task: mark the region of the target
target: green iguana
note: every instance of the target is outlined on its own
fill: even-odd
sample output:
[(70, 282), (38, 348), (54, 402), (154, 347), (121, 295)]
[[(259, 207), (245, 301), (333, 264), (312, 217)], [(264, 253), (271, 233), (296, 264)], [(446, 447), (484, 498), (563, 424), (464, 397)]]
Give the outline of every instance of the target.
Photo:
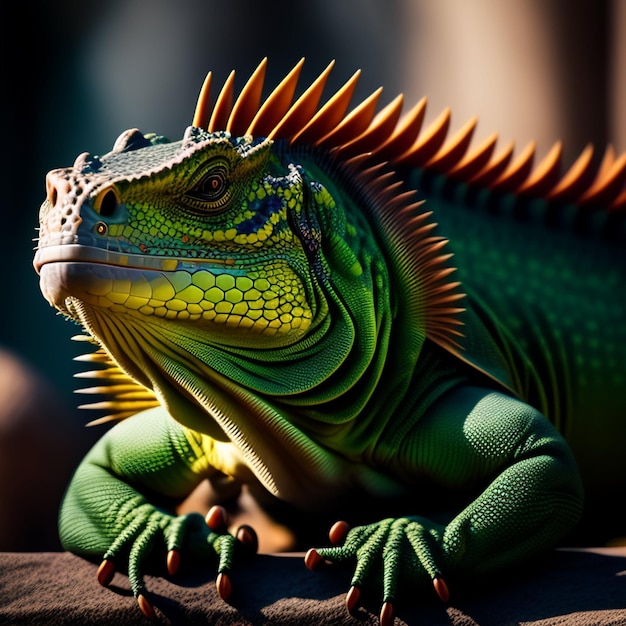
[(177, 515), (175, 506), (205, 479), (239, 482), (298, 513), (300, 520), (341, 519), (330, 531), (330, 546), (309, 549), (305, 563), (348, 562), (354, 571), (346, 602), (352, 612), (366, 587), (381, 601), (381, 624), (393, 622), (394, 603), (406, 592), (434, 590), (442, 600), (466, 579), (484, 579), (554, 547), (577, 525), (583, 509), (583, 490), (614, 498), (625, 474), (623, 447), (626, 411), (626, 233), (624, 225), (626, 154), (617, 159), (610, 149), (597, 165), (589, 147), (563, 176), (559, 173), (559, 144), (533, 169), (533, 146), (513, 158), (511, 148), (495, 153), (495, 136), (472, 148), (473, 121), (448, 138), (449, 110), (422, 131), (425, 99), (403, 115), (401, 95), (378, 111), (379, 90), (349, 110), (359, 71), (320, 105), (332, 64), (298, 96), (296, 91), (302, 60), (265, 99), (265, 59), (235, 98), (233, 72), (211, 104), (209, 74), (201, 92), (192, 124), (177, 143), (133, 129), (122, 134), (106, 156), (80, 154), (73, 166), (48, 173), (35, 264), (46, 300), (81, 326), (97, 350), (87, 358), (106, 366), (88, 375), (110, 382), (89, 389), (111, 399), (94, 405), (124, 419), (107, 431), (78, 467), (60, 510), (60, 534), (64, 548), (102, 562), (97, 578), (107, 585), (116, 568), (125, 570), (143, 613), (155, 616), (142, 579), (150, 557), (162, 558), (173, 575), (181, 560), (217, 563), (219, 594), (226, 599), (232, 586), (228, 574), (255, 541), (251, 528), (226, 533), (224, 510)]

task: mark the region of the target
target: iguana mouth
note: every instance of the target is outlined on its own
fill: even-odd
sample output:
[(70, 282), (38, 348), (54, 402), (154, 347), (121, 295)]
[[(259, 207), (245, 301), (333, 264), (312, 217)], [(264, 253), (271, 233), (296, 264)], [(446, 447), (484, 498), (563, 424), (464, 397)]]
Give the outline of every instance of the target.
[[(39, 247), (36, 251), (33, 264), (36, 271), (39, 275), (43, 266), (50, 263), (63, 262), (85, 262), (139, 269), (144, 269), (160, 271), (174, 271), (185, 262), (185, 258), (173, 258), (169, 256), (161, 256), (121, 252), (75, 243), (77, 244), (62, 244)], [(203, 265), (221, 267), (233, 267), (236, 261), (232, 258), (216, 258), (212, 257), (203, 259), (193, 258), (194, 266)]]

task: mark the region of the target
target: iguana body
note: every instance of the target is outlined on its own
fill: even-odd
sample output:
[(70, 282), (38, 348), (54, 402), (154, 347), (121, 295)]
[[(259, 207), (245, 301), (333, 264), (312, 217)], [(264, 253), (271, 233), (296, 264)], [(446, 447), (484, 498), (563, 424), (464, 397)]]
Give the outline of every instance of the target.
[[(67, 549), (104, 561), (101, 581), (127, 560), (131, 584), (146, 614), (151, 614), (141, 577), (147, 553), (168, 550), (170, 571), (175, 571), (179, 552), (189, 559), (220, 553), (219, 573), (231, 568), (236, 541), (195, 517), (174, 517), (172, 508), (203, 479), (225, 475), (263, 489), (301, 511), (346, 515), (370, 525), (354, 527), (343, 546), (310, 552), (307, 559), (355, 560), (354, 590), (372, 580), (381, 584), (384, 623), (401, 588), (431, 581), (441, 597), (447, 598), (446, 583), (500, 571), (552, 546), (576, 525), (582, 506), (581, 482), (569, 447), (544, 415), (556, 424), (582, 458), (583, 478), (590, 485), (613, 487), (617, 453), (607, 473), (602, 464), (623, 433), (626, 349), (623, 202), (624, 161), (607, 159), (597, 176), (588, 177), (587, 152), (566, 176), (554, 179), (553, 155), (532, 172), (525, 155), (508, 165), (509, 154), (492, 156), (493, 139), (468, 152), (472, 123), (445, 144), (447, 113), (420, 135), (423, 101), (400, 119), (401, 97), (374, 116), (379, 91), (346, 114), (358, 73), (322, 107), (317, 105), (331, 66), (294, 102), (300, 63), (263, 102), (264, 61), (233, 103), (231, 76), (211, 107), (207, 80), (192, 125), (177, 144), (129, 130), (103, 158), (81, 155), (72, 168), (50, 172), (35, 263), (46, 299), (82, 327), (103, 350), (92, 358), (112, 365), (98, 376), (113, 379), (111, 409), (128, 418), (106, 433), (78, 469), (61, 510), (60, 534)], [(379, 521), (380, 499), (403, 501), (402, 517)], [(347, 606), (354, 608), (359, 592), (351, 591)]]

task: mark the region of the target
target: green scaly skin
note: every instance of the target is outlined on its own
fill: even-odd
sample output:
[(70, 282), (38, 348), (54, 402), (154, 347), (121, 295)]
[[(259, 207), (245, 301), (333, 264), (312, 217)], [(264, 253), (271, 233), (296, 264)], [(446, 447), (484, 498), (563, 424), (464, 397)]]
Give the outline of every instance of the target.
[[(594, 354), (585, 357), (590, 339), (582, 330), (569, 342), (562, 335), (588, 314), (584, 295), (568, 294), (582, 278), (572, 273), (563, 292), (534, 291), (525, 276), (484, 280), (490, 265), (477, 250), (489, 236), (479, 220), (480, 202), (469, 202), (465, 188), (445, 189), (446, 181), (419, 171), (403, 173), (404, 179), (425, 189), (430, 210), (454, 207), (439, 219), (461, 240), (458, 251), (465, 290), (476, 299), (468, 334), (494, 342), (504, 354), (490, 370), (490, 358), (464, 359), (427, 338), (424, 319), (405, 302), (425, 298), (401, 267), (393, 233), (376, 212), (368, 193), (360, 193), (350, 172), (316, 150), (261, 138), (242, 137), (190, 127), (180, 143), (130, 130), (119, 138), (112, 152), (100, 158), (82, 154), (73, 167), (50, 172), (48, 200), (42, 204), (40, 241), (35, 262), (45, 297), (66, 316), (78, 322), (120, 368), (157, 397), (159, 404), (113, 426), (87, 455), (72, 480), (60, 513), (60, 533), (65, 549), (128, 569), (132, 589), (146, 614), (152, 614), (142, 578), (150, 556), (179, 554), (200, 562), (216, 558), (218, 573), (228, 574), (242, 548), (236, 538), (208, 526), (198, 514), (176, 516), (173, 508), (203, 480), (224, 475), (263, 490), (303, 512), (351, 515), (340, 504), (364, 502), (371, 518), (349, 530), (342, 544), (308, 553), (309, 566), (321, 559), (351, 563), (355, 569), (347, 606), (353, 608), (364, 585), (377, 589), (383, 604), (381, 621), (388, 622), (394, 602), (407, 588), (425, 594), (430, 585), (446, 600), (448, 586), (510, 568), (551, 547), (577, 524), (582, 508), (582, 482), (571, 450), (553, 424), (540, 411), (567, 421), (565, 432), (576, 443), (599, 429), (588, 419), (593, 413), (608, 423), (623, 416), (624, 394), (609, 401), (604, 394), (623, 387), (624, 345), (596, 335)], [(608, 302), (602, 281), (593, 287), (605, 300), (595, 303), (596, 329), (613, 321), (623, 310)], [(405, 508), (401, 516), (376, 520), (377, 501), (399, 499)], [(624, 285), (622, 251), (607, 259), (609, 282)], [(571, 357), (567, 379), (559, 378), (565, 357), (548, 369), (552, 344)], [(494, 247), (498, 256), (519, 264), (523, 249)], [(565, 316), (564, 292), (577, 307)], [(462, 239), (469, 224), (476, 228), (475, 238)], [(601, 343), (611, 343), (610, 359), (604, 359)], [(106, 583), (113, 570), (107, 564), (100, 578)], [(570, 384), (574, 379), (584, 387), (578, 396)], [(549, 343), (537, 329), (551, 328)], [(588, 481), (604, 483), (599, 470)], [(552, 410), (567, 399), (567, 412)]]

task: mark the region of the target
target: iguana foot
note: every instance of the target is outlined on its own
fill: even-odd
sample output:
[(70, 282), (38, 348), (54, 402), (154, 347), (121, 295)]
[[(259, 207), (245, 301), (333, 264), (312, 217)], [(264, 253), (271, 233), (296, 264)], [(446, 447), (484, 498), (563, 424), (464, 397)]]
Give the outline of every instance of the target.
[(145, 584), (143, 576), (143, 566), (147, 557), (161, 539), (167, 546), (166, 568), (170, 575), (176, 574), (179, 568), (181, 559), (181, 548), (184, 543), (191, 543), (193, 556), (208, 557), (212, 553), (217, 555), (219, 560), (217, 569), (216, 588), (221, 598), (226, 601), (233, 589), (228, 573), (231, 568), (238, 545), (243, 545), (248, 553), (256, 552), (259, 543), (255, 531), (249, 526), (241, 526), (234, 535), (227, 532), (227, 515), (223, 507), (213, 506), (205, 518), (200, 515), (192, 513), (174, 518), (150, 508), (148, 516), (137, 515), (134, 523), (125, 528), (115, 540), (106, 552), (97, 573), (97, 581), (104, 586), (109, 586), (115, 572), (115, 560), (125, 547), (129, 547), (128, 564), (128, 575), (131, 589), (143, 614), (153, 620), (156, 616), (154, 609), (145, 594)]
[(324, 562), (339, 563), (351, 560), (357, 561), (350, 589), (346, 596), (346, 607), (351, 614), (355, 611), (361, 600), (361, 590), (366, 583), (375, 583), (382, 587), (382, 605), (380, 615), (381, 626), (388, 626), (394, 622), (394, 604), (400, 585), (415, 584), (429, 579), (438, 597), (445, 603), (449, 598), (449, 591), (438, 566), (437, 541), (442, 532), (442, 527), (422, 518), (414, 517), (406, 517), (397, 519), (386, 519), (379, 522), (351, 529), (347, 523), (341, 521), (334, 524), (329, 533), (329, 538), (334, 547), (310, 549), (305, 556), (305, 564), (310, 569), (314, 569)]
[[(205, 519), (207, 525), (213, 532), (218, 534), (222, 537), (231, 537), (228, 541), (228, 548), (232, 551), (235, 545), (232, 536), (227, 534), (227, 527), (228, 517), (225, 509), (218, 505), (214, 505), (209, 511)], [(220, 564), (218, 568), (218, 575), (216, 579), (216, 586), (218, 594), (224, 601), (227, 601), (232, 591), (232, 585), (227, 572), (231, 568), (225, 563), (232, 560), (232, 554), (225, 555), (220, 552)], [(258, 548), (258, 538), (253, 528), (247, 525), (241, 525), (236, 532), (234, 538), (247, 547), (249, 552), (257, 553)]]

